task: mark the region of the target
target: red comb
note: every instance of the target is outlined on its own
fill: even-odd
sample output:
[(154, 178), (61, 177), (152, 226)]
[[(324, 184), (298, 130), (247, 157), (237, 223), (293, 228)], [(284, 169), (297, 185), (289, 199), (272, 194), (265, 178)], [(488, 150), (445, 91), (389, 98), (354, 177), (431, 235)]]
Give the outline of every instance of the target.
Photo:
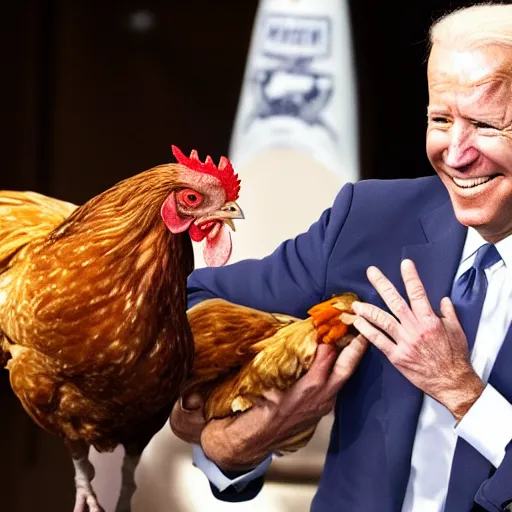
[(221, 183), (226, 193), (226, 201), (234, 201), (238, 198), (240, 187), (240, 181), (235, 173), (231, 163), (224, 155), (220, 158), (218, 168), (214, 163), (210, 156), (207, 156), (204, 163), (199, 160), (198, 152), (194, 150), (190, 153), (190, 157), (186, 157), (177, 146), (172, 145), (172, 150), (173, 154), (179, 163), (192, 170), (208, 174), (218, 179)]

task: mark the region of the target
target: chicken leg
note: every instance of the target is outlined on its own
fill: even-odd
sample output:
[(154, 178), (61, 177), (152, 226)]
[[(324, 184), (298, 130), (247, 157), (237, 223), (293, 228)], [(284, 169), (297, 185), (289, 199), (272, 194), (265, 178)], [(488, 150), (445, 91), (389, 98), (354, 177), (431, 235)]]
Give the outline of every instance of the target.
[(136, 489), (135, 472), (141, 457), (143, 449), (136, 445), (125, 446), (125, 452), (123, 460), (122, 469), (121, 489), (115, 512), (131, 512), (131, 501)]
[(91, 482), (94, 477), (94, 468), (88, 457), (89, 448), (86, 443), (66, 441), (66, 444), (71, 454), (75, 471), (75, 476), (76, 498), (73, 512), (105, 512), (100, 505), (91, 484)]
[(131, 502), (137, 488), (135, 478), (135, 473), (144, 450), (150, 442), (153, 436), (156, 426), (161, 426), (170, 415), (170, 411), (165, 409), (151, 421), (145, 428), (141, 428), (137, 439), (132, 441), (123, 443), (124, 449), (125, 450), (122, 467), (121, 491), (116, 506), (115, 512), (132, 512)]

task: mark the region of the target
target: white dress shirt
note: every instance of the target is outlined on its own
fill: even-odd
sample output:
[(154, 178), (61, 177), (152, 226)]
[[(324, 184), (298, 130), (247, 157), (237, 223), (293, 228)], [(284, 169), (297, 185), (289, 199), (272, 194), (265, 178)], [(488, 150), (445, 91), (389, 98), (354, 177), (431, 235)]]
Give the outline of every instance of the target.
[[(403, 505), (402, 512), (443, 512), (453, 457), (458, 436), (466, 440), (495, 466), (499, 466), (505, 455), (505, 448), (512, 437), (512, 405), (506, 400), (487, 382), (496, 358), (512, 321), (512, 235), (495, 245), (503, 260), (485, 270), (488, 286), (471, 358), (473, 368), (486, 385), (483, 393), (456, 427), (454, 417), (447, 409), (429, 396), (425, 396), (419, 418), (411, 460), (411, 471)], [(477, 251), (486, 242), (474, 229), (469, 228), (460, 263), (454, 282), (472, 265)]]
[[(461, 436), (495, 466), (499, 466), (505, 455), (505, 448), (512, 438), (512, 405), (487, 382), (496, 358), (512, 321), (512, 235), (495, 244), (502, 260), (485, 271), (488, 282), (487, 291), (471, 357), (473, 368), (486, 385), (483, 393), (460, 422), (456, 426), (454, 418), (448, 410), (429, 396), (425, 395), (419, 418), (411, 459), (411, 470), (403, 506), (401, 512), (443, 512), (457, 437)], [(193, 462), (221, 492), (230, 485), (242, 491), (247, 483), (265, 472), (271, 461), (271, 456), (249, 473), (230, 481), (212, 462), (207, 459), (199, 446), (195, 445), (193, 449)], [(472, 265), (477, 251), (486, 242), (474, 229), (469, 228), (458, 269), (454, 282)]]

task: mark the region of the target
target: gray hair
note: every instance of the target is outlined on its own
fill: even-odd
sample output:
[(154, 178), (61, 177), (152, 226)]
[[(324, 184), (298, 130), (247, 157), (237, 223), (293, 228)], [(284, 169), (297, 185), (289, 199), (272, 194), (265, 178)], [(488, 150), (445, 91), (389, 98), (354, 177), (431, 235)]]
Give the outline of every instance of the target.
[(498, 45), (512, 49), (512, 4), (483, 3), (468, 7), (458, 9), (442, 17), (431, 26), (430, 33), (430, 47), (435, 43), (461, 49), (472, 49), (488, 45)]

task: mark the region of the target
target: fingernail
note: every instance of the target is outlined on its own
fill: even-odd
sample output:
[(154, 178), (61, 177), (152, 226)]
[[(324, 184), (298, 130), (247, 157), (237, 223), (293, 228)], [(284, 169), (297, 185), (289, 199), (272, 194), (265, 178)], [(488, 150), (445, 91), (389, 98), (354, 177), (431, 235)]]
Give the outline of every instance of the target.
[(357, 301), (356, 301), (352, 303), (352, 308), (357, 314), (357, 310), (361, 307), (361, 303)]
[(201, 396), (197, 393), (192, 393), (190, 396), (181, 397), (180, 402), (181, 408), (186, 411), (195, 411), (201, 408), (203, 402)]

